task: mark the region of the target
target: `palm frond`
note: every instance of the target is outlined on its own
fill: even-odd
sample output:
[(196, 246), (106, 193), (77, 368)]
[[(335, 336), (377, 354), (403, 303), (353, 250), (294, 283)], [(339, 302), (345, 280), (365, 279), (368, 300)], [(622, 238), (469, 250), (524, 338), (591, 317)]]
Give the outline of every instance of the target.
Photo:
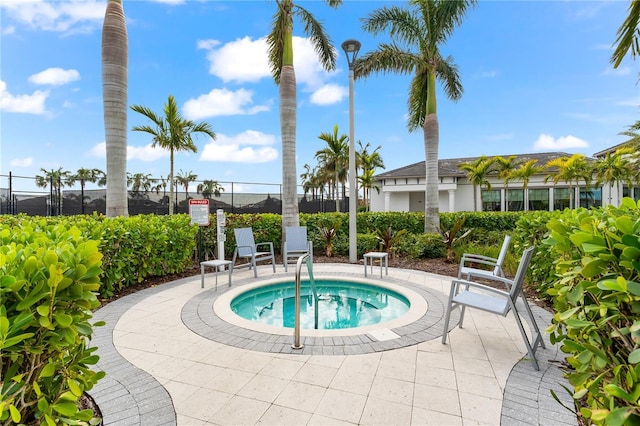
[(460, 77), (458, 67), (457, 65), (453, 63), (453, 56), (449, 56), (444, 60), (438, 61), (437, 69), (435, 70), (437, 78), (443, 82), (443, 87), (448, 98), (453, 101), (458, 101), (462, 96), (463, 92), (463, 88)]
[(284, 41), (288, 26), (292, 27), (292, 18), (287, 12), (282, 1), (276, 1), (278, 7), (273, 17), (271, 26), (272, 30), (267, 36), (268, 60), (272, 75), (276, 84), (280, 84), (280, 77), (283, 65)]
[(364, 56), (357, 60), (354, 66), (354, 76), (357, 78), (365, 78), (374, 73), (381, 73), (395, 72), (405, 74), (413, 72), (419, 60), (417, 56), (411, 52), (402, 49), (394, 44), (388, 44), (382, 43), (376, 51), (367, 52)]
[(395, 6), (393, 7), (384, 7), (374, 10), (368, 17), (363, 19), (363, 29), (366, 31), (376, 35), (388, 29), (390, 35), (394, 41), (399, 42), (407, 46), (419, 45), (425, 34), (425, 30), (421, 27), (420, 22), (412, 11)]
[(617, 45), (612, 55), (610, 60), (614, 68), (618, 67), (628, 52), (631, 51), (631, 57), (634, 58), (640, 54), (640, 1), (631, 1), (630, 4), (627, 18), (619, 28), (617, 32), (617, 37), (615, 43)]
[(411, 132), (422, 129), (426, 115), (428, 92), (428, 73), (425, 68), (418, 71), (411, 81), (409, 92), (408, 105), (409, 116), (407, 126), (408, 130)]
[(305, 9), (296, 4), (294, 14), (299, 17), (304, 24), (304, 33), (309, 37), (311, 44), (319, 58), (323, 68), (327, 71), (331, 71), (335, 69), (337, 56), (336, 50), (333, 46), (330, 38), (323, 26), (314, 16)]

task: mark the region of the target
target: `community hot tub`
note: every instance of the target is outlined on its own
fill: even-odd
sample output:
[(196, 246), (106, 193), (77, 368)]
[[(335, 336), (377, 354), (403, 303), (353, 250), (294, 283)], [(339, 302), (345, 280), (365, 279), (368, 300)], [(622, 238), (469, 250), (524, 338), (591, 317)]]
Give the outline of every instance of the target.
[[(304, 335), (329, 336), (342, 336), (363, 333), (382, 328), (388, 329), (408, 324), (423, 316), (427, 310), (427, 304), (423, 297), (411, 290), (396, 284), (387, 283), (376, 280), (324, 276), (315, 280), (317, 298), (313, 293), (309, 280), (302, 280), (301, 297), (301, 326)], [(291, 334), (295, 319), (295, 284), (292, 276), (258, 282), (235, 288), (218, 297), (214, 304), (215, 313), (229, 323), (251, 330), (275, 334)], [(318, 309), (318, 327), (316, 330), (315, 309), (317, 303)]]

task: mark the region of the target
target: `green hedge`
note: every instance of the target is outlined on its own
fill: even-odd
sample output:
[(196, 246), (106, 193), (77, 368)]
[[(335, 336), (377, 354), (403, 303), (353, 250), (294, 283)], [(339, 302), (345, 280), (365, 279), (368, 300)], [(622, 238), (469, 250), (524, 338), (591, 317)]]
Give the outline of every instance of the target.
[(566, 374), (574, 390), (574, 396), (581, 415), (590, 423), (616, 425), (640, 423), (640, 284), (640, 204), (626, 197), (621, 208), (607, 207), (602, 209), (566, 211), (549, 221), (550, 236), (546, 241), (555, 260), (555, 273), (558, 278), (553, 281), (548, 292), (554, 299), (555, 314), (550, 329), (552, 343), (560, 342), (562, 351), (568, 354), (567, 360), (571, 367)]
[(0, 223), (0, 334), (0, 421), (4, 424), (85, 424), (97, 421), (92, 410), (78, 410), (78, 401), (83, 392), (90, 390), (105, 374), (88, 369), (99, 360), (94, 353), (97, 348), (86, 348), (93, 331), (91, 310), (99, 306), (96, 294), (100, 284), (101, 260), (97, 241), (85, 239), (80, 229), (59, 224), (49, 224), (44, 220), (11, 220)]

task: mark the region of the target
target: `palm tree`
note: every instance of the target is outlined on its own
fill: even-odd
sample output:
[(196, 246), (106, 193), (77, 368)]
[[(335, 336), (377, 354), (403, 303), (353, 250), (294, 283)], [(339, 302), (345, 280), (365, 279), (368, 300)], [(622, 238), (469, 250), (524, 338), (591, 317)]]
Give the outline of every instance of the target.
[(609, 184), (609, 204), (612, 204), (612, 195), (614, 184), (616, 185), (617, 200), (620, 200), (620, 183), (624, 181), (631, 187), (633, 186), (633, 176), (630, 157), (636, 151), (630, 147), (618, 148), (614, 153), (608, 152), (601, 159), (597, 160), (594, 166), (594, 170), (596, 174), (596, 181), (598, 186), (605, 183)]
[(359, 149), (356, 153), (357, 166), (362, 169), (362, 173), (357, 177), (361, 187), (363, 190), (363, 197), (368, 211), (370, 204), (370, 189), (375, 188), (379, 194), (379, 188), (374, 185), (373, 181), (373, 177), (377, 168), (385, 168), (383, 160), (379, 152), (381, 146), (376, 147), (372, 152), (369, 152), (370, 144), (363, 145), (361, 141), (358, 141)]
[[(521, 164), (511, 173), (512, 180), (521, 180), (523, 183), (523, 196), (528, 198), (527, 190), (531, 177), (537, 174), (543, 173), (546, 169), (545, 167), (537, 165), (538, 161), (533, 159)], [(528, 209), (528, 203), (524, 203), (524, 209), (526, 212)]]
[(147, 193), (152, 187), (151, 174), (137, 173), (133, 174), (129, 173), (127, 175), (127, 186), (130, 186), (134, 196), (139, 197), (141, 192)]
[(87, 182), (93, 183), (97, 182), (99, 186), (104, 186), (100, 184), (105, 180), (105, 175), (103, 171), (96, 168), (92, 169), (80, 168), (76, 173), (70, 176), (68, 180), (70, 185), (74, 185), (76, 181), (80, 181), (81, 189), (81, 213), (85, 214), (84, 191)]
[(185, 189), (185, 199), (189, 199), (188, 189), (190, 182), (192, 182), (196, 180), (198, 175), (194, 175), (192, 171), (184, 172), (180, 170), (176, 177), (177, 182), (181, 184)]
[(106, 195), (106, 216), (111, 217), (128, 215), (126, 175), (127, 145), (127, 129), (128, 39), (126, 22), (122, 5), (122, 0), (109, 0), (106, 9), (102, 32), (102, 75), (104, 118), (105, 126), (107, 186)]
[(363, 195), (367, 211), (369, 211), (370, 207), (370, 193), (371, 189), (375, 188), (378, 193), (380, 192), (380, 188), (374, 184), (373, 178), (375, 171), (370, 169), (363, 172), (358, 178), (360, 185), (363, 189), (364, 194)]
[(463, 90), (457, 68), (450, 56), (445, 58), (441, 55), (440, 47), (446, 44), (448, 38), (462, 21), (469, 6), (475, 4), (477, 0), (411, 0), (407, 9), (396, 6), (380, 8), (371, 13), (364, 21), (364, 29), (376, 35), (384, 30), (388, 31), (392, 40), (391, 44), (383, 43), (374, 51), (366, 54), (356, 62), (355, 77), (365, 77), (373, 73), (383, 72), (414, 73), (410, 86), (408, 103), (409, 107), (408, 131), (412, 132), (422, 127), (424, 140), (426, 173), (425, 196), (425, 233), (440, 233), (439, 218), (438, 168), (439, 126), (436, 104), (436, 78), (443, 83), (446, 96), (455, 101), (461, 97)]
[(499, 156), (494, 158), (495, 168), (499, 178), (503, 179), (505, 186), (505, 211), (508, 211), (508, 196), (509, 188), (508, 184), (513, 178), (512, 173), (515, 169), (520, 163), (517, 156), (514, 155), (506, 157)]
[(617, 32), (616, 47), (611, 58), (614, 68), (618, 67), (628, 52), (631, 51), (631, 57), (634, 58), (640, 54), (640, 2), (636, 0), (632, 0), (630, 3), (627, 17), (623, 23), (619, 28)]
[[(293, 31), (294, 15), (304, 23), (304, 34), (308, 35), (324, 69), (328, 71), (335, 69), (336, 59), (336, 52), (322, 24), (314, 18), (312, 14), (298, 5), (294, 4), (292, 0), (276, 0), (277, 10), (273, 17), (271, 32), (267, 37), (269, 63), (275, 83), (279, 86), (280, 106), (280, 120), (282, 139), (282, 230), (288, 226), (299, 226), (299, 210), (297, 196), (296, 154), (296, 83), (293, 62)], [(335, 8), (341, 4), (342, 0), (325, 0), (329, 5)]]
[(593, 171), (585, 156), (581, 154), (574, 154), (570, 157), (561, 157), (551, 160), (546, 164), (549, 174), (545, 179), (545, 183), (551, 178), (556, 185), (559, 181), (563, 181), (569, 184), (570, 196), (570, 208), (575, 208), (577, 203), (574, 202), (574, 190), (573, 181), (578, 187), (580, 179), (584, 181), (586, 186), (590, 186)]
[(169, 95), (168, 100), (164, 107), (164, 117), (161, 117), (148, 108), (140, 105), (134, 105), (130, 108), (151, 120), (155, 127), (147, 126), (134, 126), (132, 130), (145, 132), (153, 136), (152, 147), (160, 146), (159, 147), (170, 151), (170, 172), (168, 178), (170, 190), (169, 203), (169, 214), (173, 214), (174, 210), (174, 153), (177, 151), (188, 151), (197, 152), (197, 148), (193, 141), (192, 134), (202, 133), (209, 136), (215, 141), (216, 135), (211, 125), (205, 122), (196, 123), (190, 120), (184, 119), (179, 112), (174, 97)]
[(220, 197), (221, 193), (224, 189), (217, 181), (211, 180), (205, 180), (201, 183), (197, 185), (197, 193), (201, 193), (205, 198), (209, 199), (213, 195), (216, 197)]
[(35, 175), (35, 182), (37, 187), (47, 188), (49, 185), (50, 191), (51, 211), (51, 215), (61, 214), (61, 200), (62, 202), (61, 191), (62, 187), (71, 185), (71, 172), (62, 170), (62, 166), (57, 169), (47, 170), (43, 168), (39, 169), (44, 173), (44, 176), (40, 175)]
[(344, 199), (349, 157), (349, 145), (348, 136), (345, 134), (338, 136), (338, 125), (334, 125), (333, 133), (323, 132), (317, 137), (327, 143), (327, 147), (317, 151), (315, 156), (326, 170), (333, 174), (333, 183), (336, 202), (336, 211), (340, 211), (338, 200), (338, 183), (342, 183), (343, 189), (343, 199)]
[(461, 163), (458, 167), (467, 172), (467, 179), (472, 183), (473, 187), (474, 211), (477, 211), (477, 187), (481, 187), (486, 186), (488, 190), (491, 190), (491, 185), (488, 179), (488, 175), (494, 171), (494, 160), (486, 157), (487, 156), (482, 156), (473, 161)]

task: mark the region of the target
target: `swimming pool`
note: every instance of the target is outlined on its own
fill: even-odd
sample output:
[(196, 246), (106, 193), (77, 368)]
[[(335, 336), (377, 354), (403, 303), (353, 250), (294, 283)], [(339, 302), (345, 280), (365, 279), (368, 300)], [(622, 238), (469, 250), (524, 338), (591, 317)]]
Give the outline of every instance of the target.
[[(405, 296), (388, 288), (370, 284), (350, 281), (321, 279), (315, 281), (316, 294), (313, 291), (309, 281), (302, 281), (301, 292), (301, 308), (300, 317), (302, 329), (321, 329), (326, 330), (345, 329), (372, 325), (386, 322), (404, 316), (410, 310), (410, 302)], [(262, 286), (249, 290), (235, 297), (231, 302), (231, 310), (242, 318), (266, 325), (290, 328), (294, 328), (295, 314), (295, 282), (289, 281)]]

